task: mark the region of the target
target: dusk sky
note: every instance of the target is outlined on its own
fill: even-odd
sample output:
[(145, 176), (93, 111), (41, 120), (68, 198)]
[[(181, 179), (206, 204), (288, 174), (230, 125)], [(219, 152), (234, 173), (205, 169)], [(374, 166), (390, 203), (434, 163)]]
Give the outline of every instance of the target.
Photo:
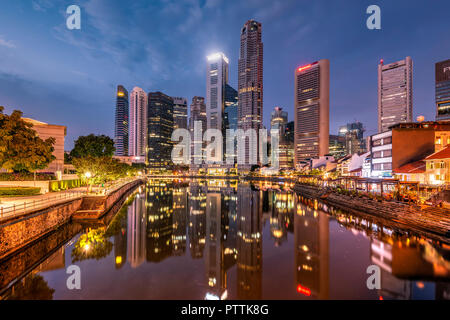
[[(25, 116), (49, 123), (67, 125), (66, 150), (70, 150), (77, 136), (92, 133), (114, 135), (115, 90), (118, 83), (123, 85), (130, 91), (136, 85), (147, 91), (161, 91), (169, 95), (187, 97), (189, 105), (194, 95), (206, 96), (206, 55), (221, 50), (230, 60), (230, 84), (237, 88), (237, 67), (241, 27), (249, 18), (261, 22), (264, 47), (264, 124), (268, 126), (273, 106), (282, 106), (289, 114), (289, 119), (293, 120), (294, 82), (294, 71), (296, 67), (325, 58), (330, 60), (330, 133), (336, 133), (339, 126), (355, 120), (361, 121), (367, 128), (366, 135), (375, 133), (377, 126), (377, 68), (380, 58), (389, 63), (411, 56), (414, 64), (413, 97), (414, 118), (423, 114), (427, 120), (435, 120), (434, 90), (434, 63), (450, 58), (450, 0), (418, 1), (395, 0), (383, 1), (348, 0), (331, 1), (203, 0), (160, 1), (88, 0), (84, 1), (46, 0), (0, 1), (0, 105), (5, 105), (7, 114), (16, 109), (22, 110)], [(67, 30), (66, 25), (66, 7), (75, 3), (81, 7), (81, 30)], [(366, 26), (366, 7), (376, 3), (381, 9), (381, 30), (368, 30)]]

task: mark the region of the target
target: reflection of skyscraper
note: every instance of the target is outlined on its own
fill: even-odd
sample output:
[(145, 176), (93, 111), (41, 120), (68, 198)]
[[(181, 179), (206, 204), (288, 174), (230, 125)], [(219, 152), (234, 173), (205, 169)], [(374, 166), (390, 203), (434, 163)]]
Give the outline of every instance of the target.
[(200, 185), (194, 182), (191, 182), (189, 188), (189, 246), (192, 258), (199, 258), (203, 257), (203, 250), (205, 246), (206, 228), (206, 195), (202, 191)]
[(186, 242), (187, 220), (187, 192), (186, 188), (174, 188), (173, 193), (173, 230), (172, 241), (173, 245), (174, 255), (182, 255), (186, 250)]
[(148, 209), (147, 238), (147, 261), (155, 262), (159, 262), (167, 258), (172, 255), (173, 215), (173, 193), (172, 186), (166, 184), (165, 182), (153, 181), (147, 188), (147, 200), (146, 205)]
[(329, 224), (328, 217), (324, 212), (315, 210), (297, 201), (297, 213), (294, 217), (294, 237), (297, 290), (301, 294), (320, 299), (328, 299), (329, 295)]
[(208, 294), (212, 296), (221, 298), (226, 289), (226, 279), (225, 272), (223, 272), (223, 263), (222, 256), (223, 252), (222, 245), (222, 236), (221, 193), (207, 193), (206, 196), (206, 255), (206, 268), (208, 288)]
[(119, 269), (125, 264), (127, 255), (127, 225), (128, 217), (127, 215), (120, 223), (120, 229), (117, 234), (114, 235), (114, 247), (115, 265), (115, 269)]
[(145, 196), (143, 193), (139, 193), (131, 204), (128, 208), (128, 229), (127, 233), (128, 239), (127, 241), (128, 245), (128, 260), (130, 264), (133, 268), (137, 267), (145, 261), (146, 255), (146, 230), (147, 216), (145, 208)]
[(272, 206), (272, 213), (270, 219), (270, 225), (271, 235), (274, 240), (276, 245), (280, 245), (287, 240), (288, 227), (292, 224), (292, 220), (294, 208), (294, 196), (290, 193), (284, 193), (278, 192), (274, 194), (274, 202)]
[(249, 184), (238, 185), (238, 195), (237, 218), (238, 223), (237, 232), (237, 249), (238, 253), (237, 262), (238, 299), (261, 299), (262, 291), (262, 239), (261, 235), (262, 229), (261, 212), (261, 206), (259, 196), (259, 191), (253, 191)]

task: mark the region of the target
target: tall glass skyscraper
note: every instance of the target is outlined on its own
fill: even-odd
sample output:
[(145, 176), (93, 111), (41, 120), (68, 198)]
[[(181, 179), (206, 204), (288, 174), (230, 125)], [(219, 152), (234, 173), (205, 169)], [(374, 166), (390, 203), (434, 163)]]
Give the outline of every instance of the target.
[(130, 106), (129, 139), (129, 156), (133, 156), (144, 162), (145, 156), (145, 152), (147, 144), (147, 109), (148, 99), (146, 94), (144, 90), (138, 87), (134, 87), (131, 93)]
[(379, 133), (389, 130), (390, 126), (403, 122), (411, 122), (413, 113), (413, 89), (412, 85), (413, 77), (413, 63), (411, 57), (407, 57), (403, 60), (385, 65), (382, 59), (378, 66), (378, 129)]
[(174, 102), (174, 129), (186, 129), (188, 128), (187, 119), (187, 100), (186, 98), (178, 97), (172, 97), (172, 98)]
[(118, 85), (117, 90), (116, 99), (115, 122), (115, 132), (114, 137), (115, 149), (115, 156), (128, 156), (128, 126), (129, 109), (128, 92), (122, 85)]
[(173, 107), (173, 99), (161, 92), (150, 92), (148, 95), (148, 121), (147, 128), (148, 132), (147, 139), (148, 142), (146, 164), (151, 168), (156, 169), (170, 169), (173, 165), (171, 158), (173, 143), (171, 139), (174, 128)]
[(437, 121), (444, 120), (450, 120), (450, 59), (445, 61), (439, 62), (435, 64), (435, 71), (436, 83), (435, 90), (436, 110), (437, 108), (436, 119)]
[[(248, 20), (241, 29), (240, 42), (240, 49), (238, 65), (238, 91), (239, 95), (238, 108), (238, 126), (245, 131), (249, 129), (253, 129), (257, 131), (262, 128), (263, 114), (263, 54), (262, 31), (261, 23), (253, 20)], [(257, 142), (252, 144), (246, 139), (244, 146), (245, 153), (239, 153), (238, 157), (239, 169), (245, 172), (251, 168), (249, 153), (251, 149), (254, 154), (259, 155), (259, 138), (257, 138)]]
[[(234, 130), (238, 130), (238, 94), (236, 90), (229, 85), (227, 83), (225, 86), (225, 99), (224, 122), (224, 126), (225, 130), (229, 129)], [(226, 147), (224, 151), (225, 153), (225, 158), (233, 157), (235, 164), (237, 161), (237, 141), (238, 140), (234, 139), (234, 149), (232, 153), (227, 152)], [(226, 136), (225, 133), (224, 140)]]

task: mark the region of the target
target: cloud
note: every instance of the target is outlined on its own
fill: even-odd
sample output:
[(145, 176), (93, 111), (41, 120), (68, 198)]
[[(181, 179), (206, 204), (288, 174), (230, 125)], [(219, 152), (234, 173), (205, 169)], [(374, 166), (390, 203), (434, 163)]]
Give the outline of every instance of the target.
[(53, 7), (53, 3), (49, 0), (33, 0), (32, 2), (32, 6), (34, 10), (42, 12), (46, 12), (49, 9)]
[(0, 46), (3, 46), (11, 49), (16, 48), (16, 45), (11, 41), (5, 40), (0, 34)]

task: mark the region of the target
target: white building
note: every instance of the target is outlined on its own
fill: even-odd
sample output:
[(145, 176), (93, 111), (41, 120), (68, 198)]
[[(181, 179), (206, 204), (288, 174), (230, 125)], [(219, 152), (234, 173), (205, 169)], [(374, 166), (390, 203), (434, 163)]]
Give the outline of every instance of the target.
[(371, 158), (371, 176), (375, 178), (384, 178), (392, 176), (392, 131), (385, 131), (385, 132), (377, 134), (371, 136), (370, 142)]
[(147, 114), (148, 100), (147, 95), (144, 90), (138, 87), (134, 87), (131, 93), (129, 101), (129, 148), (129, 156), (140, 157), (145, 161), (145, 156), (147, 144)]

